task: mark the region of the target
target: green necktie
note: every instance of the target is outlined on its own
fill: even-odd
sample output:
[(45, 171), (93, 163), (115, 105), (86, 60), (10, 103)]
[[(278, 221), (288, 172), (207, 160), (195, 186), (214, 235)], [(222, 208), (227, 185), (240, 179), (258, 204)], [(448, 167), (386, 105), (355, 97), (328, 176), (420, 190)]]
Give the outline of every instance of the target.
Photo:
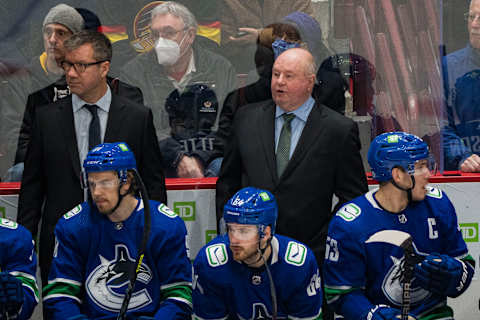
[(295, 114), (290, 114), (284, 113), (282, 116), (284, 120), (279, 139), (277, 149), (276, 155), (277, 171), (278, 177), (280, 177), (285, 169), (288, 163), (290, 154), (291, 138), (292, 134), (291, 129), (291, 121), (295, 118)]

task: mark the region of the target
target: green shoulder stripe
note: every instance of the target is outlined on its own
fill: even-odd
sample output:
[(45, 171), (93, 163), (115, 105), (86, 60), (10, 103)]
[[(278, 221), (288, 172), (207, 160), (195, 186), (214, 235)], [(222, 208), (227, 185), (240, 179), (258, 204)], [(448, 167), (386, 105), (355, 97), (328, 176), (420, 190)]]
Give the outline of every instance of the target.
[(59, 297), (68, 297), (81, 302), (80, 296), (81, 290), (81, 286), (78, 282), (65, 279), (56, 279), (50, 282), (47, 286), (44, 287), (42, 294), (45, 300), (50, 298)]
[(177, 285), (171, 286), (166, 286), (162, 288), (161, 289), (162, 300), (171, 299), (180, 301), (189, 305), (190, 306), (192, 306), (192, 290), (191, 285), (188, 285), (181, 284)]

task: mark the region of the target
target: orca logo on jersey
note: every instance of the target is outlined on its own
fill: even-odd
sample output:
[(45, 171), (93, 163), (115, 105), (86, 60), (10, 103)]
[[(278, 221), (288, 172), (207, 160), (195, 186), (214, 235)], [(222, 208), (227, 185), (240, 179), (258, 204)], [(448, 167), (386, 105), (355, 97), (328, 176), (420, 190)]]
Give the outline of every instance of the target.
[[(113, 312), (119, 312), (124, 298), (124, 294), (129, 282), (129, 272), (135, 264), (135, 260), (131, 258), (128, 248), (122, 244), (117, 244), (115, 247), (115, 258), (109, 261), (99, 254), (100, 263), (89, 275), (86, 282), (86, 291), (91, 300), (98, 306), (103, 309)], [(144, 307), (152, 302), (152, 299), (146, 288), (134, 291), (127, 310), (135, 310)], [(148, 284), (153, 277), (150, 269), (143, 261), (137, 278), (137, 288), (139, 283)]]
[[(404, 254), (401, 258), (397, 258), (391, 255), (390, 257), (393, 263), (383, 279), (382, 290), (386, 297), (395, 305), (400, 306), (402, 303), (402, 296), (403, 292), (401, 280), (402, 272), (405, 257)], [(417, 285), (414, 277), (410, 289), (410, 294), (411, 304), (414, 305), (422, 301), (428, 297), (431, 293)]]

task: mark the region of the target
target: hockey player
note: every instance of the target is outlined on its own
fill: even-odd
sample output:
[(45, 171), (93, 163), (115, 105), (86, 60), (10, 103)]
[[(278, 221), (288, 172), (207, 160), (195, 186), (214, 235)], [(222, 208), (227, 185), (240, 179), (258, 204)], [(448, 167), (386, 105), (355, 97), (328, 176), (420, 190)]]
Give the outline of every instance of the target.
[(468, 251), (457, 224), (457, 217), (454, 207), (444, 192), (427, 185), (432, 172), (428, 166), (429, 154), (427, 145), (417, 136), (401, 132), (378, 135), (371, 144), (368, 154), (368, 161), (372, 169), (373, 176), (380, 184), (379, 189), (373, 190), (343, 206), (332, 220), (329, 227), (324, 269), (325, 292), (328, 303), (333, 306), (336, 312), (348, 319), (362, 320), (399, 319), (402, 312), (402, 319), (453, 319), (453, 311), (447, 304), (447, 297), (457, 297), (469, 287), (474, 271), (474, 262)]
[(4, 218), (0, 218), (0, 320), (15, 319), (21, 320), (30, 319), (33, 311), (38, 302), (38, 289), (36, 281), (36, 265), (37, 261), (32, 238), (30, 232), (20, 225), (15, 222)]
[(194, 262), (194, 279), (193, 292), (194, 316), (198, 319), (266, 319), (321, 319), (321, 307), (322, 303), (321, 280), (318, 267), (312, 251), (303, 244), (289, 238), (275, 234), (275, 228), (278, 208), (274, 197), (270, 192), (250, 187), (246, 187), (237, 192), (225, 205), (223, 216), (227, 226), (227, 235), (217, 237), (201, 249)]
[[(133, 154), (125, 143), (105, 143), (96, 147), (89, 152), (83, 164), (86, 180), (92, 200), (78, 205), (60, 219), (55, 230), (56, 241), (52, 268), (49, 275), (49, 284), (43, 289), (44, 305), (49, 319), (116, 319), (123, 303), (131, 274), (136, 269), (137, 277), (128, 307), (127, 319), (189, 319), (191, 315), (191, 264), (187, 256), (185, 241), (186, 237), (186, 229), (182, 220), (164, 204), (154, 201), (145, 202), (145, 192), (141, 192), (142, 198), (137, 197), (137, 189), (143, 185), (136, 170), (136, 162)], [(144, 226), (149, 227), (150, 232), (145, 248), (139, 244), (145, 236)], [(151, 209), (151, 224), (145, 218), (148, 204)], [(146, 254), (139, 257), (140, 251)]]

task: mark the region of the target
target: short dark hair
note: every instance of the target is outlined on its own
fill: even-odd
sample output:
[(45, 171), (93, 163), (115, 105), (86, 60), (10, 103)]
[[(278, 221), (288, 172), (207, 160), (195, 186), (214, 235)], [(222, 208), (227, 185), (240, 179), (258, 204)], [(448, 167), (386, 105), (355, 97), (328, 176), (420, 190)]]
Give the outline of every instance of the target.
[(98, 61), (111, 61), (112, 57), (112, 46), (110, 40), (102, 33), (96, 31), (90, 30), (84, 30), (74, 34), (64, 42), (64, 47), (67, 52), (73, 51), (81, 46), (86, 44), (90, 44), (94, 51), (94, 58)]

